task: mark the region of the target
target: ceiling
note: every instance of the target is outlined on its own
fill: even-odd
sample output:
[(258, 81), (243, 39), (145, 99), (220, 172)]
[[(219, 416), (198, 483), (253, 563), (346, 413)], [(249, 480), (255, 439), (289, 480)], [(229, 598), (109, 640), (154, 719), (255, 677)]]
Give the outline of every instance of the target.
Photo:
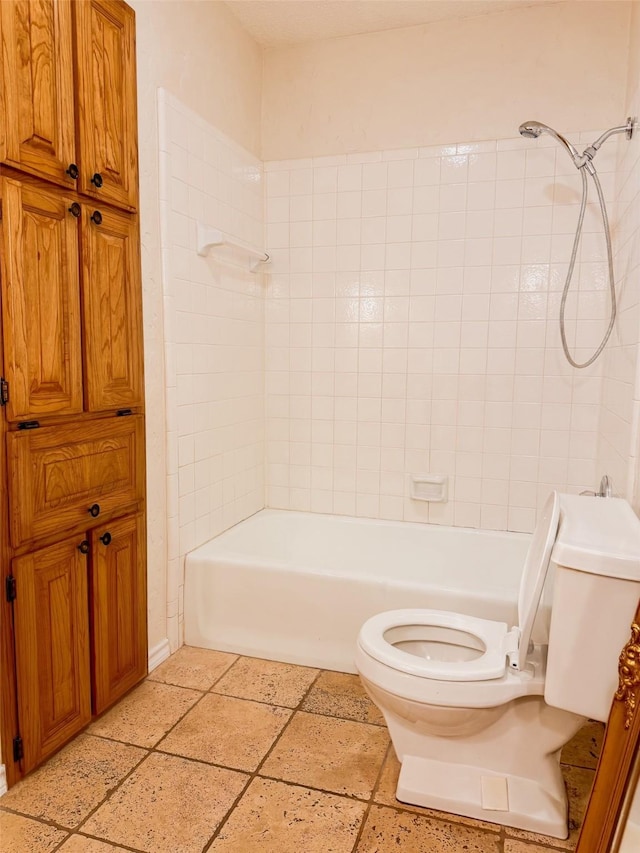
[(257, 42), (269, 47), (418, 25), (448, 19), (470, 17), (509, 10), (519, 7), (547, 5), (567, 0), (226, 0), (227, 5)]

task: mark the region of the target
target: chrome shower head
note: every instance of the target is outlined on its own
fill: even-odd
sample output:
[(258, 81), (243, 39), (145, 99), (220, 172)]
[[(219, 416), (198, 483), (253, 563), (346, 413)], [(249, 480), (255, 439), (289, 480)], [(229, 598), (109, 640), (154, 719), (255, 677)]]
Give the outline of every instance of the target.
[(519, 131), (522, 136), (528, 138), (538, 138), (541, 134), (546, 133), (553, 137), (565, 147), (575, 164), (579, 169), (581, 164), (579, 152), (566, 138), (552, 128), (538, 121), (527, 121), (520, 125)]
[(520, 125), (519, 132), (523, 137), (530, 138), (537, 138), (547, 129), (545, 125), (535, 121), (529, 121), (531, 122), (526, 122)]

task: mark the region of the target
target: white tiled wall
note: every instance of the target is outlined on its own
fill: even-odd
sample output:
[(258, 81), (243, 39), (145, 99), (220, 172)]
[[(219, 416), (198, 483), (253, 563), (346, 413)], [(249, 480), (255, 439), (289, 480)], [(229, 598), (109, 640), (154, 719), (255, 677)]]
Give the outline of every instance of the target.
[(182, 611), (184, 554), (264, 507), (264, 276), (250, 272), (248, 260), (241, 267), (227, 262), (244, 260), (222, 251), (203, 258), (196, 253), (196, 221), (221, 229), (244, 243), (260, 247), (263, 243), (263, 169), (260, 161), (198, 117), (167, 92), (159, 90), (159, 105), (161, 226), (163, 257), (168, 474), (168, 635), (173, 649), (182, 642)]
[[(638, 469), (640, 456), (640, 170), (640, 134), (636, 131), (631, 141), (620, 137), (617, 150), (616, 190), (614, 243), (618, 301), (618, 315), (614, 332), (604, 356), (602, 400), (598, 453), (599, 470), (606, 471), (612, 478), (615, 492), (632, 501), (637, 512), (640, 512), (640, 473)], [(630, 115), (637, 115), (640, 110), (640, 90), (636, 90), (630, 105)]]
[[(578, 211), (580, 178), (565, 152), (547, 136), (531, 142), (518, 138), (490, 142), (265, 163), (267, 244), (273, 258), (266, 307), (267, 455), (268, 505), (276, 507), (523, 531), (532, 530), (537, 509), (551, 486), (570, 491), (592, 488), (598, 474), (596, 456), (602, 361), (582, 372), (568, 367), (559, 348), (558, 309)], [(586, 359), (601, 337), (607, 310), (605, 254), (597, 211), (589, 207), (574, 288), (567, 310), (569, 338), (578, 359)], [(444, 504), (420, 503), (409, 498), (410, 474), (449, 474), (449, 501)], [(612, 196), (615, 144), (601, 150), (597, 163), (609, 202)], [(570, 137), (577, 144), (592, 141), (595, 132)]]
[[(631, 489), (629, 454), (637, 411), (638, 300), (631, 273), (637, 273), (640, 171), (635, 147), (620, 161), (613, 224), (621, 298), (619, 328), (605, 358), (586, 371), (573, 371), (562, 357), (557, 317), (578, 209), (580, 180), (566, 153), (546, 137), (532, 143), (521, 139), (270, 163), (262, 164), (163, 91), (159, 95), (168, 446), (169, 634), (172, 645), (180, 644), (184, 553), (264, 506), (265, 457), (268, 506), (499, 529), (532, 530), (537, 508), (552, 486), (573, 492), (592, 487), (605, 469)], [(605, 253), (598, 210), (590, 206), (568, 313), (569, 338), (577, 359), (587, 358), (599, 341), (608, 311)], [(225, 263), (221, 254), (198, 258), (194, 241), (197, 220), (222, 229), (248, 245), (262, 246), (265, 217), (267, 247), (273, 259), (266, 277)], [(428, 505), (410, 498), (410, 474), (448, 474), (449, 502)], [(597, 164), (610, 203), (614, 192), (615, 142), (600, 151)], [(571, 136), (578, 146), (592, 140), (598, 132)]]

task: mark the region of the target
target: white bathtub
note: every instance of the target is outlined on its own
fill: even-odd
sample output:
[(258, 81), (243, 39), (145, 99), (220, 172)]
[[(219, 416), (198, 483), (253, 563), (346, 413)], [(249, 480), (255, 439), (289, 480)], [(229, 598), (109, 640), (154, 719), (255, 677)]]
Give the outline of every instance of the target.
[(359, 628), (368, 617), (384, 610), (406, 607), (426, 607), (452, 610), (515, 624), (518, 586), (530, 535), (466, 529), (265, 509), (187, 555), (185, 583), (185, 642), (191, 645), (354, 673), (353, 654)]

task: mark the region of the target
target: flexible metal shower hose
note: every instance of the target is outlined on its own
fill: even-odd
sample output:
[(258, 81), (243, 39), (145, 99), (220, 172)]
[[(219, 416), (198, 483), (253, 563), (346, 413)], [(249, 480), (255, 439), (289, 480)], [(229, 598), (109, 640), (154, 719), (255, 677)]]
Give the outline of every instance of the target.
[(560, 330), (563, 349), (566, 358), (573, 367), (581, 369), (589, 366), (597, 359), (608, 342), (615, 322), (617, 310), (610, 229), (603, 192), (599, 179), (593, 167), (591, 173), (598, 194), (604, 229), (607, 248), (609, 284), (611, 304), (611, 312), (608, 327), (602, 340), (595, 352), (587, 361), (580, 363), (576, 362), (570, 354), (566, 337), (565, 320), (565, 308), (575, 265), (577, 253), (582, 232), (588, 194), (588, 184), (585, 167), (581, 167), (580, 171), (582, 178), (582, 201), (569, 266), (561, 300), (560, 311)]

